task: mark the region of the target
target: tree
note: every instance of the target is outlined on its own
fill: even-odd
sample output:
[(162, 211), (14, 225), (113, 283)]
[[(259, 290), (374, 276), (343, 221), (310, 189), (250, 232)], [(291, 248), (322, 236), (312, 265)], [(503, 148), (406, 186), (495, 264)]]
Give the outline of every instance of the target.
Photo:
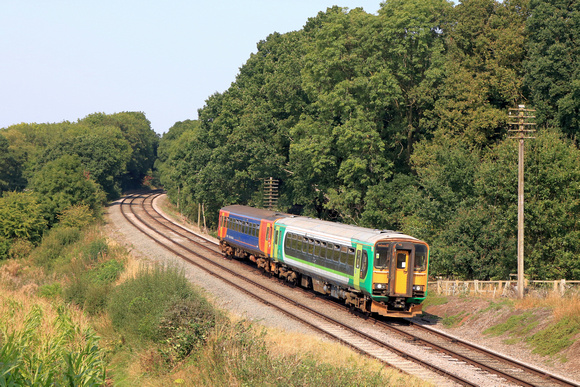
[(120, 113), (107, 115), (103, 113), (96, 113), (89, 115), (81, 120), (79, 120), (79, 124), (86, 125), (91, 128), (101, 130), (105, 127), (112, 126), (118, 128), (129, 145), (131, 150), (129, 159), (127, 160), (126, 169), (120, 177), (121, 184), (123, 189), (127, 189), (140, 187), (141, 183), (148, 172), (153, 168), (157, 152), (159, 138), (151, 127), (151, 123), (146, 117), (144, 113), (138, 112), (124, 112)]
[(43, 153), (39, 160), (41, 166), (48, 162), (55, 160), (65, 155), (75, 155), (81, 163), (85, 173), (101, 186), (106, 193), (109, 199), (119, 198), (121, 192), (120, 181), (122, 176), (126, 171), (126, 166), (131, 156), (131, 147), (118, 128), (112, 127), (101, 127), (97, 130), (78, 125), (74, 129), (68, 132), (66, 136), (44, 149)]
[(580, 63), (580, 1), (548, 0), (530, 0), (530, 7), (531, 15), (526, 24), (528, 58), (525, 62), (526, 75), (525, 80), (532, 101), (537, 110), (538, 123), (561, 127), (564, 133), (571, 137), (577, 136), (580, 131)]
[(456, 135), (464, 135), (466, 140), (481, 149), (501, 140), (506, 132), (506, 107), (512, 107), (523, 100), (522, 80), (523, 76), (522, 62), (525, 55), (524, 42), (525, 21), (529, 15), (526, 0), (521, 1), (517, 0), (499, 2), (492, 0), (470, 0), (461, 2), (453, 9), (452, 16), (454, 22), (445, 27), (447, 38), (447, 50), (444, 68), (445, 78), (435, 92), (437, 96), (432, 109), (426, 113), (424, 123), (434, 130), (438, 129)]
[(25, 181), (22, 175), (23, 171), (23, 166), (17, 155), (10, 146), (8, 139), (0, 132), (0, 194), (4, 191), (11, 191), (24, 189)]
[(37, 196), (41, 198), (45, 218), (48, 220), (48, 224), (56, 224), (57, 216), (70, 207), (81, 204), (86, 205), (95, 213), (99, 211), (101, 207), (106, 201), (106, 197), (100, 186), (93, 180), (84, 167), (79, 156), (73, 155), (64, 155), (56, 159), (47, 162), (31, 179), (30, 186)]

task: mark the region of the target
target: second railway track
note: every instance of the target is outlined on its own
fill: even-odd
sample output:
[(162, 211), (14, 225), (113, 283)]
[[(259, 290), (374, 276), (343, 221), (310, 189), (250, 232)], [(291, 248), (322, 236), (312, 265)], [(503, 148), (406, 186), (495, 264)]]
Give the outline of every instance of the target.
[[(255, 273), (247, 266), (235, 261), (224, 260), (215, 243), (168, 219), (155, 208), (153, 201), (160, 193), (127, 196), (121, 203), (121, 212), (129, 223), (167, 250), (237, 289), (314, 329), (404, 372), (439, 385), (474, 385), (571, 386), (580, 386), (574, 382), (499, 356), (492, 358), (490, 352), (480, 348), (469, 348), (470, 343), (459, 343), (455, 338), (443, 337), (443, 333), (424, 332), (424, 327), (410, 325), (397, 327), (378, 320), (373, 323), (354, 316), (345, 316), (344, 309), (336, 305), (316, 306), (323, 304), (320, 299), (313, 300), (312, 296), (280, 285), (277, 281)], [(392, 337), (396, 330), (397, 339)], [(401, 349), (409, 346), (415, 349)], [(324, 314), (319, 309), (328, 310)], [(303, 293), (300, 297), (293, 295)], [(341, 318), (335, 318), (338, 313)], [(353, 328), (361, 325), (360, 329)]]

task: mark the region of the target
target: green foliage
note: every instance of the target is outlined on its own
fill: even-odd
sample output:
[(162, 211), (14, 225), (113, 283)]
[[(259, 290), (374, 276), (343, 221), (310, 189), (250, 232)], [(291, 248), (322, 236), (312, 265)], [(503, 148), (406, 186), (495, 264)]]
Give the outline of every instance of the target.
[(444, 296), (433, 295), (429, 294), (425, 299), (423, 303), (422, 304), (424, 308), (428, 307), (429, 306), (434, 306), (446, 304), (448, 302), (448, 298)]
[(46, 298), (53, 299), (62, 294), (62, 285), (58, 282), (53, 282), (55, 283), (47, 284), (43, 285), (39, 287), (38, 292), (38, 296)]
[(124, 265), (123, 262), (118, 261), (115, 259), (110, 259), (99, 264), (88, 273), (88, 274), (94, 284), (109, 284), (117, 280), (124, 269)]
[(471, 315), (466, 311), (462, 311), (457, 314), (453, 315), (445, 315), (441, 322), (447, 328), (452, 328), (460, 326), (465, 319)]
[(62, 257), (67, 247), (78, 241), (81, 237), (81, 232), (78, 228), (58, 227), (47, 232), (38, 248), (34, 250), (31, 256), (36, 264), (45, 268), (49, 269), (53, 268), (55, 261)]
[[(149, 341), (156, 341), (161, 339), (160, 332), (160, 327), (166, 323), (165, 334), (169, 334), (172, 324), (169, 320), (178, 319), (178, 314), (171, 317), (171, 308), (179, 310), (180, 305), (187, 305), (189, 301), (193, 302), (199, 296), (194, 292), (185, 276), (180, 271), (170, 268), (157, 268), (140, 272), (134, 279), (128, 280), (115, 288), (111, 295), (108, 308), (113, 325), (123, 333)], [(195, 310), (189, 310), (190, 314)]]
[(467, 0), (454, 5), (444, 0), (414, 1), (395, 0), (382, 3), (377, 16), (334, 6), (308, 20), (302, 30), (268, 36), (244, 65), (229, 90), (209, 97), (197, 120), (178, 123), (161, 139), (158, 167), (172, 201), (187, 215), (197, 215), (198, 203), (204, 203), (208, 225), (215, 225), (220, 206), (236, 203), (261, 206), (264, 178), (273, 177), (281, 180), (279, 204), (280, 210), (371, 227), (401, 230), (427, 241), (431, 247), (431, 274), (463, 279), (505, 279), (516, 270), (517, 218), (517, 144), (508, 138), (508, 108), (521, 103), (537, 107), (538, 129), (535, 139), (526, 142), (526, 272), (531, 279), (580, 279), (580, 183), (578, 146), (575, 142), (580, 109), (578, 40), (580, 7), (577, 1)]
[(148, 171), (153, 167), (155, 161), (159, 139), (155, 132), (151, 129), (151, 124), (142, 112), (123, 112), (115, 114), (108, 115), (101, 113), (92, 114), (79, 121), (79, 124), (86, 125), (93, 130), (105, 127), (112, 127), (119, 130), (124, 140), (128, 143), (130, 151), (124, 160), (123, 170), (118, 170), (119, 174), (112, 174), (113, 178), (118, 181), (124, 190), (139, 188)]
[(88, 263), (92, 263), (97, 262), (99, 258), (104, 256), (108, 251), (108, 245), (105, 239), (99, 238), (90, 242), (82, 247), (82, 255), (84, 260)]
[(30, 193), (25, 193), (7, 192), (0, 199), (0, 218), (2, 221), (0, 224), (0, 235), (8, 239), (20, 238), (29, 240), (34, 242), (38, 242), (46, 224), (42, 216), (41, 208), (38, 202), (38, 196)]
[(551, 324), (546, 328), (528, 338), (528, 343), (534, 347), (533, 352), (545, 356), (550, 356), (554, 355), (570, 346), (575, 342), (574, 338), (580, 331), (580, 322), (578, 318), (570, 318), (566, 317), (555, 323)]
[(0, 132), (0, 194), (5, 191), (21, 190), (25, 185), (25, 181), (22, 175), (23, 171), (22, 159), (18, 157), (17, 152), (11, 148), (8, 139)]
[(79, 204), (68, 208), (62, 211), (58, 216), (58, 223), (59, 227), (66, 227), (82, 229), (94, 221), (94, 214), (91, 210), (88, 205), (84, 204)]
[(505, 334), (513, 335), (521, 337), (526, 335), (538, 325), (538, 316), (534, 315), (530, 310), (521, 314), (510, 316), (506, 322), (495, 325), (483, 331), (483, 333), (487, 335), (498, 336)]
[[(116, 128), (105, 127), (98, 130), (91, 130), (78, 126), (59, 141), (52, 144), (45, 149), (39, 160), (42, 166), (68, 156), (75, 156), (83, 175), (86, 179), (90, 178), (105, 191), (109, 199), (117, 199), (120, 194), (120, 177), (126, 170), (126, 165), (130, 157), (131, 151), (130, 145), (124, 138), (120, 130)], [(61, 168), (66, 170), (71, 166), (60, 163)]]
[[(101, 214), (101, 208), (107, 198), (117, 198), (121, 192), (121, 187), (136, 188), (153, 166), (158, 140), (143, 113), (126, 112), (113, 115), (96, 114), (74, 123), (66, 122), (51, 124), (19, 124), (0, 130), (0, 194), (15, 190), (18, 195), (25, 195), (22, 191), (33, 194), (45, 220), (36, 222), (37, 231), (27, 237), (29, 221), (26, 217), (37, 210), (31, 198), (25, 210), (6, 209), (5, 205), (9, 200), (0, 200), (0, 217), (5, 218), (6, 222), (0, 222), (0, 258), (5, 257), (13, 238), (19, 238), (37, 244), (44, 230), (54, 225), (58, 217), (68, 227), (82, 227), (90, 222), (90, 217)], [(3, 235), (3, 231), (9, 232), (9, 236)], [(6, 210), (10, 214), (4, 214), (1, 210)]]
[(109, 248), (106, 242), (103, 238), (97, 238), (87, 242), (82, 241), (75, 251), (79, 256), (68, 265), (67, 272), (69, 282), (63, 291), (63, 297), (66, 302), (75, 304), (81, 307), (89, 314), (94, 315), (103, 312), (106, 308), (108, 298), (112, 287), (112, 283), (117, 280), (124, 267), (123, 262), (113, 258), (108, 260), (107, 253)]
[(46, 219), (52, 224), (56, 222), (57, 215), (69, 208), (76, 205), (87, 205), (91, 210), (96, 211), (105, 203), (105, 196), (99, 185), (87, 175), (79, 157), (74, 155), (64, 155), (56, 159), (48, 162), (35, 174), (31, 180), (31, 186), (34, 190), (42, 199)]
[(530, 7), (531, 15), (526, 24), (526, 43), (528, 54), (525, 63), (525, 82), (530, 91), (533, 103), (537, 108), (537, 115), (540, 123), (561, 127), (564, 133), (573, 138), (578, 136), (580, 132), (580, 122), (578, 118), (580, 111), (580, 64), (578, 60), (580, 56), (580, 2), (576, 0), (571, 1), (555, 0), (530, 0)]
[(213, 306), (204, 298), (199, 295), (194, 295), (188, 298), (179, 300), (174, 300), (167, 305), (159, 321), (158, 331), (160, 336), (155, 339), (163, 345), (162, 351), (167, 358), (172, 364), (181, 360), (205, 343), (211, 332), (211, 329), (215, 326), (218, 315)]

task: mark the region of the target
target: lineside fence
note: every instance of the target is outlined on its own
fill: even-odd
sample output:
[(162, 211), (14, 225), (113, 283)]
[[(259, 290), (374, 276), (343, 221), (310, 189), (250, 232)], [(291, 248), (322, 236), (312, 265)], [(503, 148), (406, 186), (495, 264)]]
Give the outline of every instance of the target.
[[(475, 280), (471, 281), (449, 280), (438, 279), (437, 281), (428, 281), (428, 290), (433, 293), (440, 295), (479, 295), (492, 298), (499, 297), (517, 297), (517, 280), (505, 281), (481, 281)], [(529, 281), (525, 279), (525, 294), (529, 296), (543, 298), (550, 296), (556, 296), (560, 297), (571, 296), (580, 296), (580, 281), (569, 281), (564, 279), (552, 281)]]

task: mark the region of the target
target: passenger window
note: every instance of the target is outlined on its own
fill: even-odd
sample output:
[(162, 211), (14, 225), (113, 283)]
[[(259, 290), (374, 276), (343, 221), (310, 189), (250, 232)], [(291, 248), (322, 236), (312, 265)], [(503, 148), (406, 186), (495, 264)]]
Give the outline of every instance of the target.
[(355, 251), (353, 248), (349, 248), (348, 251), (347, 265), (350, 267), (354, 267), (355, 255)]
[(312, 255), (314, 252), (314, 241), (311, 239), (309, 239), (308, 242), (308, 254)]
[(341, 261), (340, 260), (340, 247), (339, 245), (335, 245), (334, 247), (333, 256), (333, 260), (337, 262)]
[(327, 247), (326, 249), (326, 244), (325, 242), (321, 242), (321, 248), (320, 257), (322, 258), (326, 258), (326, 253)]
[(346, 246), (342, 246), (341, 249), (340, 261), (342, 264), (346, 264), (347, 263), (348, 255), (348, 251)]
[(314, 241), (314, 255), (316, 256), (320, 256), (321, 254), (321, 250), (320, 241)]

